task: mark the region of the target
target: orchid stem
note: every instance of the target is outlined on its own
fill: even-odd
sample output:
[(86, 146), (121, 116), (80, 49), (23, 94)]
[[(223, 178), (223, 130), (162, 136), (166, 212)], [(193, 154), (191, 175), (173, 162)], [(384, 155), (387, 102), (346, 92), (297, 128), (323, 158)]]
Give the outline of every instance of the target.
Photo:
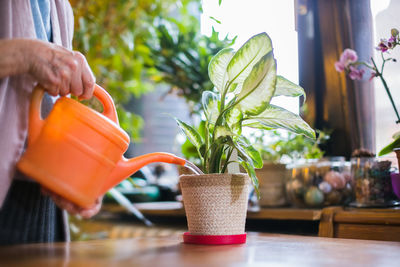
[(380, 78), (388, 95), (388, 96), (393, 107), (397, 117), (397, 119), (396, 123), (400, 123), (400, 117), (396, 107), (394, 103), (394, 101), (388, 87), (386, 82), (382, 75), (379, 75)]
[(387, 93), (391, 103), (394, 109), (395, 113), (397, 117), (397, 121), (396, 122), (397, 124), (400, 123), (400, 117), (398, 112), (391, 94), (387, 84), (384, 78), (383, 77), (382, 72), (379, 72), (376, 65), (372, 57), (371, 59), (373, 64), (375, 68), (377, 76), (379, 76)]

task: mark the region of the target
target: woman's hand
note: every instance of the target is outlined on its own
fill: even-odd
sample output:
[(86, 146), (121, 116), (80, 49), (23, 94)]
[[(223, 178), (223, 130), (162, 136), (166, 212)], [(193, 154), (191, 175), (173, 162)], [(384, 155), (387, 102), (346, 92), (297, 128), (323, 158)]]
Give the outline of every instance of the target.
[(100, 210), (102, 203), (102, 198), (104, 197), (99, 197), (96, 201), (91, 207), (87, 208), (82, 208), (58, 195), (42, 187), (42, 193), (45, 195), (50, 196), (55, 203), (58, 207), (65, 210), (70, 214), (75, 215), (79, 215), (86, 219), (90, 218), (97, 214)]
[(95, 82), (95, 78), (84, 56), (79, 52), (75, 52), (54, 44), (35, 40), (30, 40), (29, 49), (25, 51), (25, 57), (27, 60), (29, 68), (28, 71), (49, 94), (55, 96), (59, 95), (64, 96), (70, 93), (84, 99), (88, 99), (92, 96)]
[(81, 53), (72, 51), (60, 46), (50, 43), (32, 39), (11, 39), (9, 40), (0, 40), (0, 79), (12, 75), (27, 73), (31, 74), (42, 87), (51, 95), (55, 96), (59, 95), (64, 96), (70, 93), (84, 99), (88, 99), (92, 97), (95, 82), (95, 78), (85, 58)]

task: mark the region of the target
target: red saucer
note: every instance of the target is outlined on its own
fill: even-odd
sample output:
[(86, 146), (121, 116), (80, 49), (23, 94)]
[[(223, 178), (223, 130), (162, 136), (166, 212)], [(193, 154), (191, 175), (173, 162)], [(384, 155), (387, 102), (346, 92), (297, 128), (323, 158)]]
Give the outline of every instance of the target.
[(184, 243), (191, 244), (212, 245), (219, 245), (238, 244), (242, 244), (246, 242), (246, 238), (247, 234), (246, 233), (237, 235), (192, 235), (188, 232), (184, 232), (183, 237)]

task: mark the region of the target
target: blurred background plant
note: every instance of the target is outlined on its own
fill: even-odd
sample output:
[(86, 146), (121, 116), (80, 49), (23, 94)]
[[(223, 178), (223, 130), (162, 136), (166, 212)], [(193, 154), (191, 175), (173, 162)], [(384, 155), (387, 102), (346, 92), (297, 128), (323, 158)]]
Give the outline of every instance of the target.
[(93, 0), (83, 1), (71, 0), (75, 18), (75, 31), (73, 43), (74, 49), (82, 52), (86, 57), (96, 77), (98, 84), (105, 88), (112, 96), (116, 105), (121, 127), (129, 133), (133, 142), (139, 140), (143, 121), (141, 117), (131, 112), (127, 104), (132, 97), (138, 98), (143, 94), (154, 89), (154, 83), (149, 78), (158, 71), (152, 67), (151, 51), (147, 46), (147, 40), (155, 38), (151, 31), (155, 17), (168, 17), (170, 12), (176, 9), (179, 1), (165, 0), (139, 0), (135, 1), (125, 0), (120, 1), (104, 0)]
[(208, 65), (213, 55), (223, 48), (233, 45), (236, 38), (230, 39), (227, 37), (221, 40), (218, 33), (213, 28), (211, 36), (202, 35), (200, 31), (200, 22), (196, 17), (187, 12), (183, 12), (181, 21), (171, 17), (166, 19), (160, 18), (157, 22), (157, 26), (154, 28), (157, 38), (148, 40), (148, 46), (151, 52), (152, 66), (159, 71), (152, 76), (153, 80), (159, 83), (164, 83), (169, 85), (170, 89), (168, 93), (175, 93), (185, 99), (189, 107), (191, 114), (198, 114), (202, 108), (201, 101), (201, 97), (204, 90), (213, 90), (213, 85), (208, 76)]
[(330, 132), (326, 130), (322, 131), (317, 130), (318, 139), (313, 140), (302, 135), (297, 135), (286, 131), (278, 130), (273, 131), (258, 131), (250, 133), (250, 140), (254, 141), (254, 146), (260, 153), (264, 161), (287, 164), (295, 162), (302, 159), (320, 159), (324, 156), (324, 152), (321, 146), (330, 139)]
[(203, 90), (208, 90), (212, 87), (207, 74), (208, 64), (212, 56), (222, 48), (235, 42), (227, 38), (220, 40), (217, 32), (213, 31), (212, 36), (203, 36), (200, 31), (201, 0), (183, 0), (179, 1), (165, 0), (140, 0), (136, 1), (126, 0), (119, 1), (105, 0), (93, 0), (83, 1), (71, 0), (75, 18), (75, 30), (73, 44), (74, 49), (82, 52), (86, 57), (96, 77), (98, 84), (105, 88), (112, 96), (116, 105), (121, 127), (129, 133), (133, 142), (139, 141), (143, 122), (141, 117), (131, 112), (128, 104), (132, 97), (138, 98), (145, 93), (154, 90), (157, 84), (165, 84), (170, 87), (169, 93), (175, 92), (186, 99), (192, 114), (198, 112), (201, 107), (199, 99)]

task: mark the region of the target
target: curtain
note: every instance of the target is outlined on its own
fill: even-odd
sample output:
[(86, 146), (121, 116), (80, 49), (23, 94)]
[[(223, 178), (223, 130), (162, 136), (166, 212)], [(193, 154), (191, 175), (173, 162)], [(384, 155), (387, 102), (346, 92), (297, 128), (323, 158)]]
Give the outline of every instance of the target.
[(296, 0), (296, 13), (299, 47), (299, 83), (305, 89), (307, 96), (306, 104), (303, 115), (307, 121), (316, 129), (332, 131), (330, 140), (324, 148), (327, 156), (344, 156), (348, 158), (355, 149), (364, 148), (375, 152), (375, 116), (373, 83), (369, 81), (369, 75), (365, 75), (362, 81), (353, 81), (346, 77), (344, 73), (335, 72), (334, 63), (339, 60), (341, 52), (346, 48), (356, 49), (360, 60), (368, 61), (373, 53), (373, 35), (372, 18), (369, 0)]

